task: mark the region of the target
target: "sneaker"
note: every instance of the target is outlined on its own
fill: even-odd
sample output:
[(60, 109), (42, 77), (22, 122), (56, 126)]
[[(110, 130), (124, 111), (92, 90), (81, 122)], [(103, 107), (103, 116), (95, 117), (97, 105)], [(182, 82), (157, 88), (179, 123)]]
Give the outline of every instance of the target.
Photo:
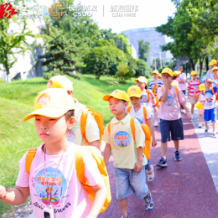
[(213, 133), (213, 138), (216, 138), (217, 136), (216, 132)]
[(207, 133), (209, 128), (207, 126), (205, 129), (205, 133)]
[(149, 190), (149, 196), (147, 196), (144, 198), (145, 204), (146, 211), (147, 210), (152, 210), (154, 205), (154, 204), (151, 193)]
[(156, 164), (156, 166), (160, 167), (164, 168), (162, 167), (167, 167), (167, 160), (162, 157), (161, 157), (160, 161)]
[(202, 123), (199, 123), (199, 124), (198, 128), (202, 128)]
[(180, 156), (180, 155), (179, 151), (175, 151), (175, 161), (181, 161), (182, 159)]
[(158, 121), (155, 121), (155, 122), (154, 126), (157, 127), (158, 127)]

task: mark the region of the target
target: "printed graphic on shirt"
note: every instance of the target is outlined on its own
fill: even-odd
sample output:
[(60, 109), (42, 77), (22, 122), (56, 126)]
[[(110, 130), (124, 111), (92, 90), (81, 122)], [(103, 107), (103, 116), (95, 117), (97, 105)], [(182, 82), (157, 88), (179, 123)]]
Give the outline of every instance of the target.
[(143, 123), (138, 117), (134, 117), (140, 122), (138, 123), (143, 124)]
[(73, 143), (75, 139), (75, 135), (73, 131), (70, 129), (68, 129), (66, 136), (68, 141)]
[(214, 100), (213, 97), (213, 95), (209, 92), (208, 91), (205, 95), (206, 101), (208, 106), (212, 105)]
[(123, 131), (120, 131), (116, 133), (114, 137), (114, 140), (116, 144), (120, 147), (126, 147), (130, 144), (131, 140), (131, 138), (129, 134), (127, 132)]
[(143, 104), (144, 103), (148, 103), (148, 96), (146, 95), (142, 95), (141, 103)]
[(36, 192), (41, 199), (43, 204), (47, 205), (50, 203), (49, 202), (54, 206), (58, 206), (60, 202), (60, 199), (64, 196), (67, 189), (67, 183), (65, 178), (64, 177), (64, 176), (60, 170), (57, 170), (56, 176), (53, 184), (53, 180), (55, 175), (56, 169), (51, 167), (50, 167), (46, 169), (47, 179), (46, 178), (44, 169), (38, 172), (34, 179), (34, 187), (36, 191)]
[(50, 101), (50, 97), (47, 93), (43, 93), (39, 98), (38, 100), (38, 104), (41, 105), (45, 105), (46, 104)]
[(169, 96), (168, 96), (166, 101), (165, 102), (166, 105), (168, 106), (172, 106), (174, 104), (174, 100), (173, 97)]

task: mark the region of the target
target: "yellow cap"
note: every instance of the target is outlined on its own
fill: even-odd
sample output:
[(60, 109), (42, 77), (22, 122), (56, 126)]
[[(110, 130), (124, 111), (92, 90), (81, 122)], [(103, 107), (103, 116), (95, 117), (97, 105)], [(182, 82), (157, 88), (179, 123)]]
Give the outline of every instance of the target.
[(200, 84), (199, 87), (200, 92), (201, 91), (205, 91), (205, 85), (204, 84)]
[(133, 81), (137, 82), (140, 81), (138, 82), (146, 83), (147, 85), (147, 81), (146, 77), (142, 76), (139, 77), (135, 80)]
[(173, 74), (174, 77), (178, 76), (180, 73), (180, 71), (174, 71)]
[(105, 95), (103, 98), (104, 101), (109, 101), (110, 97), (113, 97), (120, 100), (124, 100), (128, 102), (130, 101), (128, 94), (124, 91), (120, 90), (116, 90), (114, 91), (110, 94)]
[(73, 84), (67, 77), (60, 75), (56, 76), (55, 76), (51, 78), (48, 82), (46, 89), (51, 88), (60, 88), (68, 90), (73, 91)]
[(155, 70), (151, 73), (153, 74), (157, 74), (158, 75), (159, 74), (158, 70)]
[(142, 94), (141, 93), (141, 89), (137, 86), (132, 86), (128, 88), (127, 93), (129, 96), (130, 97), (132, 97), (141, 98)]
[(197, 75), (197, 72), (196, 71), (192, 71), (191, 74), (191, 76)]
[(173, 73), (171, 69), (167, 68), (166, 68), (164, 69), (163, 69), (161, 74), (165, 74), (163, 73), (170, 75), (172, 77), (173, 77)]
[(218, 70), (218, 67), (217, 66), (212, 69), (214, 71)]
[(214, 83), (212, 82), (214, 81), (210, 78), (209, 78), (205, 80), (207, 81), (206, 82)]
[(209, 66), (216, 65), (217, 65), (217, 61), (214, 59), (212, 59), (209, 64)]
[(51, 89), (47, 89), (39, 93), (35, 99), (34, 104), (34, 111), (28, 115), (23, 119), (23, 121), (27, 121), (28, 120), (36, 115), (41, 115), (47, 117), (54, 118), (58, 118), (64, 115), (67, 111), (76, 109), (75, 108), (75, 104), (73, 98), (69, 95), (65, 89), (55, 88)]

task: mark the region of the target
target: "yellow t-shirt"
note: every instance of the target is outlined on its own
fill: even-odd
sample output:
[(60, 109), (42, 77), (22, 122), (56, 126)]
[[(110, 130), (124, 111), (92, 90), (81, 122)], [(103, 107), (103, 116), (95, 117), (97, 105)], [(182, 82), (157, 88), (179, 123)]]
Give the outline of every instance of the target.
[[(102, 139), (107, 143), (111, 145), (111, 149), (114, 159), (114, 167), (118, 168), (133, 169), (134, 169), (136, 163), (138, 158), (137, 157), (137, 148), (142, 147), (144, 147), (145, 136), (143, 131), (137, 119), (135, 119), (135, 135), (136, 141), (134, 141), (133, 136), (131, 131), (130, 120), (131, 117), (128, 113), (124, 119), (120, 121), (115, 118), (114, 117), (111, 121), (111, 130), (109, 134), (108, 127), (108, 123), (105, 129), (104, 134)], [(147, 164), (147, 160), (145, 156), (143, 154), (143, 166)]]
[[(77, 99), (74, 98), (75, 102), (75, 123), (72, 129), (70, 130), (68, 130), (67, 137), (68, 141), (70, 141), (76, 144), (77, 145), (88, 145), (88, 144), (85, 140), (81, 134), (81, 124), (80, 126), (81, 121), (81, 117), (82, 111), (86, 108), (85, 105), (79, 103)], [(86, 127), (86, 137), (89, 142), (91, 142), (96, 141), (100, 139), (99, 134), (99, 129), (97, 124), (94, 118), (91, 114), (88, 114), (87, 118)]]

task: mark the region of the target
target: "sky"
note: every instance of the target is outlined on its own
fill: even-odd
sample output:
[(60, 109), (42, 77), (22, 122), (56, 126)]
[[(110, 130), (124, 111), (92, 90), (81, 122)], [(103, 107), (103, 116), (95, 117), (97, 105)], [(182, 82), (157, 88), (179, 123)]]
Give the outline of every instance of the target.
[[(97, 24), (98, 24), (101, 29), (107, 29), (111, 28), (112, 32), (119, 33), (125, 30), (148, 27), (154, 27), (158, 26), (167, 22), (168, 16), (173, 16), (176, 10), (176, 9), (171, 0), (109, 0), (111, 1), (105, 0), (75, 0), (75, 6), (79, 3), (83, 6), (83, 9), (88, 6), (91, 8), (95, 8), (95, 11), (92, 12), (92, 17)], [(38, 0), (37, 2), (41, 5), (45, 5), (49, 7), (53, 4), (53, 0)], [(125, 12), (121, 12), (121, 8), (130, 8), (127, 6), (131, 6), (132, 12)], [(131, 13), (131, 17), (124, 17), (124, 14), (128, 14)], [(168, 37), (166, 41), (171, 41)]]

